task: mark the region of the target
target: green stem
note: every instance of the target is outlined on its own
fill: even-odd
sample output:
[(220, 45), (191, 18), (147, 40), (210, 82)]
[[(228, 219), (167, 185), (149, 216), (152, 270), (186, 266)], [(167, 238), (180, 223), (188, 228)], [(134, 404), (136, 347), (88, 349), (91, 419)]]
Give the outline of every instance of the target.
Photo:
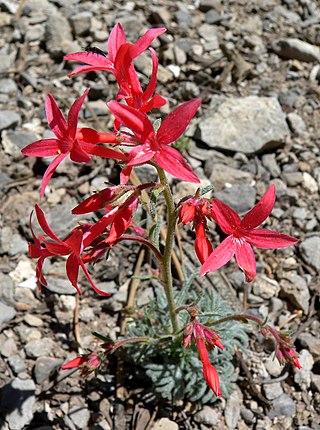
[(174, 298), (173, 289), (172, 276), (171, 257), (173, 248), (176, 219), (175, 210), (175, 206), (172, 195), (164, 170), (156, 166), (161, 184), (164, 188), (164, 195), (167, 207), (167, 231), (165, 247), (162, 259), (161, 272), (161, 278), (163, 282), (166, 296), (168, 303), (169, 310), (173, 331), (176, 332), (179, 330), (179, 325)]

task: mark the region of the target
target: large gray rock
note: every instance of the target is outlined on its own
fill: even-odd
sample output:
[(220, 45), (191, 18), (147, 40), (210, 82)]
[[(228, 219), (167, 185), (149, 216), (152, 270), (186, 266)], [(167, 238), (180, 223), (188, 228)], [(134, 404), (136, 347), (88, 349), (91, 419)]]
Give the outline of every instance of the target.
[(252, 96), (241, 98), (227, 98), (223, 96), (215, 96), (212, 101), (211, 108), (208, 112), (204, 120), (200, 122), (199, 126), (200, 132), (200, 139), (210, 147), (235, 152), (242, 152), (246, 154), (252, 154), (279, 147), (283, 145), (288, 134), (289, 130), (284, 113), (278, 101), (275, 97), (262, 97)]
[(1, 411), (4, 415), (9, 426), (10, 430), (18, 430), (22, 429), (31, 422), (33, 415), (32, 409), (35, 403), (35, 385), (32, 379), (23, 380), (19, 378), (15, 378), (12, 382), (3, 389), (1, 400)]

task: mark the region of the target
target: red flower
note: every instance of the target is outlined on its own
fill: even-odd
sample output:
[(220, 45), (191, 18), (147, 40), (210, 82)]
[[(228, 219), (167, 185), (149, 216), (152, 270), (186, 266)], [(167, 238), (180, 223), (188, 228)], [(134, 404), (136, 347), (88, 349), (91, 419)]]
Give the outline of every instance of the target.
[(81, 368), (81, 372), (80, 375), (82, 376), (86, 376), (100, 367), (101, 363), (101, 358), (96, 353), (92, 353), (88, 355), (87, 356), (77, 357), (62, 365), (61, 369), (64, 370), (72, 369), (77, 368)]
[(156, 86), (156, 77), (158, 66), (158, 59), (154, 50), (150, 49), (152, 58), (152, 75), (148, 86), (143, 93), (136, 71), (132, 61), (148, 48), (154, 39), (165, 32), (166, 28), (156, 28), (150, 29), (134, 44), (127, 43), (123, 28), (119, 23), (111, 31), (108, 42), (108, 59), (103, 53), (95, 52), (80, 52), (69, 54), (64, 57), (65, 60), (71, 60), (85, 63), (87, 65), (78, 67), (68, 75), (68, 77), (84, 72), (103, 70), (110, 71), (114, 74), (120, 88), (117, 99), (125, 99), (128, 105), (145, 112), (149, 111), (153, 108), (158, 108), (166, 104), (166, 100), (157, 94), (153, 96)]
[(203, 264), (211, 253), (213, 249), (211, 244), (206, 235), (207, 225), (207, 219), (211, 219), (210, 208), (210, 204), (208, 200), (204, 198), (191, 197), (180, 204), (179, 217), (180, 222), (184, 224), (188, 222), (193, 221), (193, 226), (195, 230), (196, 238), (194, 244), (195, 251), (201, 263)]
[[(40, 193), (40, 198), (42, 198), (46, 187), (57, 167), (65, 157), (69, 154), (71, 159), (76, 162), (87, 162), (91, 160), (90, 155), (97, 155), (104, 158), (113, 158), (123, 160), (127, 159), (126, 155), (117, 151), (97, 145), (100, 141), (100, 134), (93, 129), (85, 128), (77, 129), (79, 111), (89, 91), (90, 90), (86, 90), (83, 95), (74, 102), (70, 109), (67, 120), (65, 119), (51, 93), (46, 97), (46, 114), (49, 125), (51, 129), (57, 138), (55, 139), (43, 139), (30, 144), (22, 150), (22, 153), (27, 156), (45, 157), (58, 155), (51, 163), (47, 169), (43, 177)], [(112, 134), (108, 135), (110, 142), (116, 143), (116, 137)], [(104, 135), (104, 143), (106, 140), (106, 135)]]
[(36, 238), (31, 227), (31, 229), (35, 244), (29, 244), (29, 253), (32, 258), (39, 258), (37, 265), (37, 279), (38, 285), (47, 285), (42, 273), (42, 266), (45, 258), (52, 256), (68, 256), (66, 263), (66, 270), (68, 278), (79, 294), (81, 294), (77, 281), (80, 266), (92, 287), (97, 293), (106, 296), (110, 296), (110, 294), (98, 289), (95, 285), (80, 255), (86, 247), (90, 246), (93, 241), (104, 231), (106, 227), (111, 221), (112, 217), (109, 215), (102, 218), (94, 225), (87, 225), (73, 229), (70, 235), (64, 241), (57, 237), (48, 224), (44, 214), (40, 207), (37, 204), (35, 208), (38, 221), (42, 229), (51, 240), (45, 240), (42, 235)]
[(214, 348), (215, 346), (223, 350), (224, 348), (218, 335), (214, 331), (198, 322), (196, 318), (197, 313), (197, 309), (193, 308), (190, 313), (191, 317), (190, 323), (186, 327), (184, 331), (183, 344), (184, 347), (188, 347), (192, 341), (196, 342), (200, 358), (203, 366), (203, 374), (206, 381), (209, 386), (218, 397), (222, 395), (220, 388), (220, 384), (218, 372), (211, 363), (208, 354), (208, 349)]
[[(126, 167), (123, 169), (121, 179), (123, 183), (127, 183), (133, 166), (143, 164), (151, 161), (172, 175), (185, 181), (199, 183), (199, 179), (177, 150), (169, 146), (181, 136), (195, 114), (201, 102), (201, 99), (195, 99), (185, 103), (174, 110), (165, 119), (156, 133), (152, 124), (145, 113), (138, 111), (131, 107), (112, 101), (108, 103), (108, 107), (119, 122), (128, 128), (133, 132), (136, 139), (136, 147), (131, 150)], [(132, 145), (132, 135), (129, 135), (129, 144)], [(124, 142), (127, 136), (123, 135)]]
[(247, 282), (251, 282), (254, 278), (256, 274), (256, 263), (254, 254), (251, 245), (265, 249), (282, 248), (295, 244), (299, 240), (290, 236), (265, 229), (256, 229), (270, 214), (274, 206), (276, 196), (274, 184), (267, 191), (259, 202), (246, 214), (242, 220), (235, 211), (225, 204), (215, 199), (212, 200), (211, 206), (212, 210), (211, 214), (213, 218), (221, 228), (228, 236), (213, 251), (203, 265), (200, 272), (200, 277), (225, 265), (234, 255), (240, 268), (245, 274)]

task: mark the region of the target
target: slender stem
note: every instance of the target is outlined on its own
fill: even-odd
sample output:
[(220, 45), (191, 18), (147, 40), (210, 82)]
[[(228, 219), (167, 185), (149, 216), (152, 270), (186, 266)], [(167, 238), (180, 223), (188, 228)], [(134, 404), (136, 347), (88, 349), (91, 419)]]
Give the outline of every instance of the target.
[(148, 240), (140, 236), (136, 236), (124, 234), (118, 239), (117, 239), (116, 243), (123, 241), (127, 241), (129, 240), (139, 242), (147, 246), (154, 254), (157, 259), (161, 264), (162, 260), (162, 256), (161, 254), (155, 246)]
[(232, 315), (224, 317), (218, 320), (208, 322), (207, 325), (209, 326), (214, 325), (218, 325), (224, 322), (235, 320), (233, 321), (244, 321), (249, 320), (253, 321), (259, 325), (263, 324), (262, 323), (261, 319), (258, 318), (251, 315), (243, 314), (238, 314), (236, 315)]
[(178, 317), (175, 310), (176, 308), (174, 299), (172, 277), (171, 257), (172, 255), (176, 222), (175, 207), (171, 191), (164, 171), (160, 167), (156, 167), (158, 172), (159, 177), (161, 184), (164, 188), (164, 195), (167, 207), (167, 231), (165, 247), (162, 259), (161, 272), (161, 278), (163, 282), (166, 296), (168, 303), (169, 310), (173, 331), (176, 332), (179, 330), (179, 326)]

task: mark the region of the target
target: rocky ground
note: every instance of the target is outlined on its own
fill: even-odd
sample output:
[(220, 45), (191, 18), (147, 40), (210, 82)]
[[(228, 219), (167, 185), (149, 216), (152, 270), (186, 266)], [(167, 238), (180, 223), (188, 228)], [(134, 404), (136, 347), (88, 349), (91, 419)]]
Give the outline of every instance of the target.
[[(2, 428), (7, 429), (177, 429), (320, 429), (320, 349), (319, 326), (320, 220), (319, 190), (320, 184), (320, 114), (320, 4), (315, 0), (273, 0), (123, 1), (0, 0), (0, 128), (1, 136), (0, 183), (1, 203), (0, 270), (0, 373)], [(254, 342), (254, 350), (238, 357), (238, 387), (228, 400), (221, 399), (212, 406), (202, 407), (188, 403), (170, 404), (149, 397), (141, 385), (124, 390), (119, 383), (119, 366), (116, 359), (111, 360), (108, 372), (84, 383), (77, 373), (68, 377), (59, 370), (62, 363), (77, 353), (77, 338), (83, 351), (93, 345), (91, 331), (105, 327), (111, 336), (117, 336), (120, 312), (126, 305), (129, 275), (133, 273), (139, 253), (138, 246), (121, 247), (111, 255), (111, 264), (94, 266), (94, 279), (114, 294), (112, 301), (96, 297), (83, 281), (84, 296), (79, 301), (64, 275), (64, 262), (55, 261), (45, 267), (49, 288), (40, 295), (35, 288), (34, 262), (27, 257), (30, 212), (39, 199), (39, 185), (48, 160), (26, 158), (19, 152), (24, 146), (49, 134), (44, 111), (44, 97), (50, 91), (65, 111), (87, 86), (92, 88), (81, 117), (84, 124), (102, 131), (112, 124), (105, 102), (116, 94), (113, 77), (104, 73), (81, 75), (71, 80), (66, 76), (74, 65), (63, 62), (63, 55), (93, 46), (105, 50), (109, 31), (117, 21), (122, 24), (130, 41), (135, 41), (150, 26), (164, 26), (169, 30), (153, 44), (160, 57), (158, 92), (169, 100), (170, 107), (194, 97), (203, 99), (200, 113), (187, 132), (185, 154), (205, 185), (211, 182), (215, 188), (215, 195), (242, 213), (247, 211), (272, 183), (276, 184), (278, 200), (267, 225), (274, 229), (301, 238), (300, 244), (293, 249), (258, 252), (258, 275), (249, 290), (234, 263), (223, 269), (236, 302), (244, 303), (277, 326), (282, 324), (296, 332), (295, 339), (303, 369), (279, 368), (265, 342)], [(119, 173), (115, 165), (97, 160), (89, 165), (75, 165), (68, 161), (60, 165), (42, 204), (53, 230), (62, 237), (75, 222), (69, 210), (90, 192), (102, 186), (107, 178), (112, 182)], [(150, 60), (147, 55), (136, 62), (138, 71), (147, 81), (150, 71)], [(185, 189), (177, 182), (175, 188), (178, 196)], [(138, 175), (151, 175), (150, 170), (138, 171)]]

